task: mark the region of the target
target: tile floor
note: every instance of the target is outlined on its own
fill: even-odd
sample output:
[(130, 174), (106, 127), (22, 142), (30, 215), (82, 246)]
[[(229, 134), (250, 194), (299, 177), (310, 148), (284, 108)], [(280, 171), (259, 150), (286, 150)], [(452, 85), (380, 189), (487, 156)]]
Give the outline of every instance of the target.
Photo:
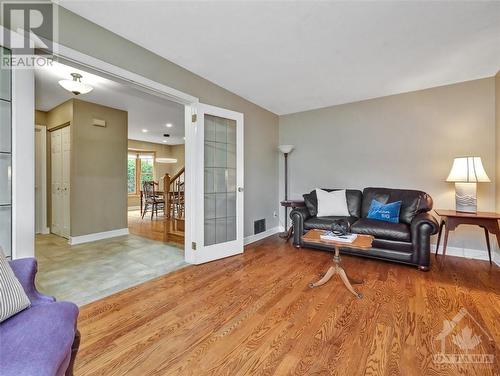
[(36, 282), (37, 288), (43, 293), (54, 296), (59, 300), (69, 300), (80, 306), (110, 295), (114, 293), (186, 266), (183, 250), (160, 242), (133, 235), (124, 236), (73, 246), (68, 245), (66, 239), (50, 234), (36, 236), (35, 252), (38, 262), (38, 270)]

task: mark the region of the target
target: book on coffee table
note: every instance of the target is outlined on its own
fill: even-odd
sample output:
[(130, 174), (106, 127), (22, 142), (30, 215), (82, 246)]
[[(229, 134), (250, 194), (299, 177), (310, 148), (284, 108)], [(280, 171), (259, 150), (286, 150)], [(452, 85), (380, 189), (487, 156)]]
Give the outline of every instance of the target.
[(326, 231), (326, 232), (320, 235), (320, 239), (323, 240), (327, 240), (345, 243), (351, 243), (355, 241), (357, 237), (357, 234), (336, 235), (332, 232), (330, 231)]

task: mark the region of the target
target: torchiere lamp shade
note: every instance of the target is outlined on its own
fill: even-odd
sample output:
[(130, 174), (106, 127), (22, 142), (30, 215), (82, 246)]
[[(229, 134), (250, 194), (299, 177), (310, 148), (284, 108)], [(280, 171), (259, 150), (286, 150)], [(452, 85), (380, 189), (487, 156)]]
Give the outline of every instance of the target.
[(448, 182), (455, 182), (455, 188), (456, 210), (462, 212), (477, 213), (477, 182), (491, 182), (485, 171), (480, 157), (469, 156), (455, 158), (450, 172), (446, 180)]
[(294, 150), (294, 145), (279, 145), (279, 149), (283, 154), (287, 154)]

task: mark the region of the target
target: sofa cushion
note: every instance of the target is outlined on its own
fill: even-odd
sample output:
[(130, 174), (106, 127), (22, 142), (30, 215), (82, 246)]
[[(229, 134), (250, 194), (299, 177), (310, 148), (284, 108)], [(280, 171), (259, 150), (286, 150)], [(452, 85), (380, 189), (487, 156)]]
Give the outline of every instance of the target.
[(363, 195), (362, 211), (361, 216), (363, 218), (367, 218), (369, 209), (372, 201), (373, 200), (383, 203), (402, 201), (399, 218), (401, 222), (409, 225), (413, 219), (417, 214), (431, 210), (433, 205), (432, 198), (427, 193), (416, 190), (393, 189), (387, 188), (371, 188), (364, 188)]
[(401, 205), (401, 201), (391, 203), (383, 204), (373, 199), (368, 212), (367, 218), (372, 219), (384, 221), (394, 223), (399, 223), (399, 217)]
[[(346, 197), (348, 209), (351, 216), (359, 218), (361, 217), (362, 192), (358, 190), (346, 189)], [(317, 200), (316, 191), (314, 190), (309, 193), (303, 195), (304, 202), (311, 216), (316, 216), (318, 211), (317, 210)], [(322, 189), (325, 191), (329, 192), (340, 189)]]
[(318, 229), (325, 230), (330, 230), (332, 224), (335, 220), (342, 219), (346, 219), (351, 225), (359, 219), (352, 216), (348, 217), (338, 216), (329, 216), (325, 217), (311, 217), (304, 221), (304, 230)]
[(56, 375), (63, 362), (67, 361), (75, 335), (75, 327), (78, 314), (78, 306), (68, 302), (56, 302), (34, 306), (25, 310), (5, 321), (0, 326), (0, 336), (2, 344), (0, 354), (0, 375), (24, 375), (51, 376)]
[(348, 216), (350, 215), (348, 210), (345, 190), (341, 190), (328, 192), (321, 189), (316, 189), (316, 194), (318, 205), (318, 210), (317, 217), (338, 216)]
[(15, 275), (1, 248), (0, 249), (0, 323), (30, 306), (30, 301), (20, 282)]
[(376, 238), (400, 241), (407, 242), (411, 242), (411, 237), (410, 226), (404, 223), (393, 223), (363, 218), (362, 218), (353, 223), (350, 230), (354, 233), (369, 235), (372, 235)]

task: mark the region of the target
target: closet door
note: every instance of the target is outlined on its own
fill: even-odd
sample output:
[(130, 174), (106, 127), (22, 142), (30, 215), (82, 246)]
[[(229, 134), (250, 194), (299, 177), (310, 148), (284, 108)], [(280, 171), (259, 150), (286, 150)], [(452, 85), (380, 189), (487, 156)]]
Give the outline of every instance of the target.
[(70, 131), (70, 126), (61, 129), (61, 138), (62, 152), (61, 159), (61, 215), (61, 223), (62, 227), (61, 234), (64, 238), (69, 238), (70, 234), (70, 150), (71, 146)]
[(62, 180), (62, 130), (58, 130), (51, 132), (51, 209), (51, 232), (57, 235), (62, 235), (62, 202), (61, 198)]

